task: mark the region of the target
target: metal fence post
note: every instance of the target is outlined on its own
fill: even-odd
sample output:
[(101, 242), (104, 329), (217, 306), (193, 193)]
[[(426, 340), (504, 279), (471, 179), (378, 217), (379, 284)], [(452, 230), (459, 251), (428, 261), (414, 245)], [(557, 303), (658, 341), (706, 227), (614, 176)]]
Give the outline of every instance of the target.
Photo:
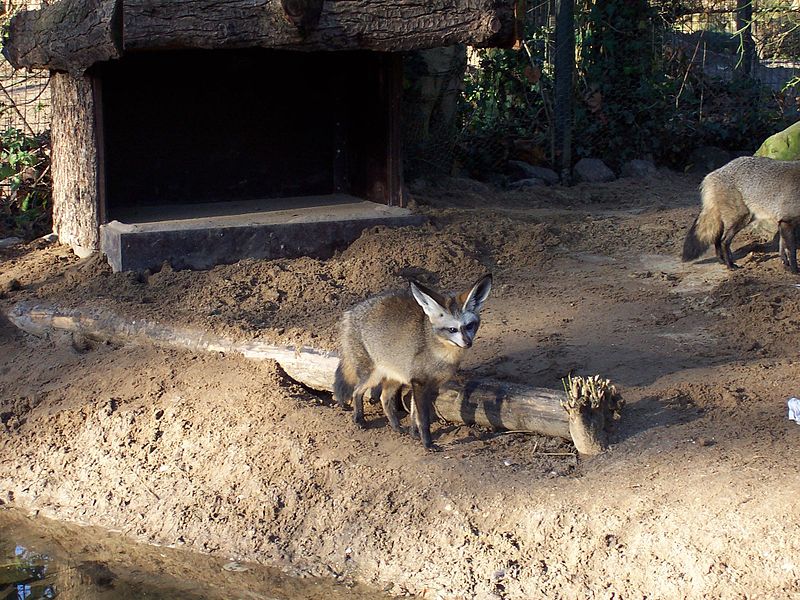
[(574, 0), (556, 0), (555, 58), (554, 62), (555, 72), (555, 104), (554, 111), (556, 164), (562, 184), (567, 185), (571, 183), (571, 170), (572, 152), (571, 147), (573, 108), (573, 84), (575, 65)]

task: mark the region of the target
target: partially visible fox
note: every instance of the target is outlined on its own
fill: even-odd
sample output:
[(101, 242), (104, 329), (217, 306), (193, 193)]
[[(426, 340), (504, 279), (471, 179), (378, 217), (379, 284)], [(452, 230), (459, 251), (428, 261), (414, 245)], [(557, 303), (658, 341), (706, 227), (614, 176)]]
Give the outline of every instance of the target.
[(754, 220), (765, 220), (776, 226), (780, 234), (780, 255), (785, 267), (793, 273), (798, 273), (794, 227), (800, 223), (800, 161), (781, 161), (763, 157), (748, 156), (735, 159), (706, 176), (701, 184), (702, 210), (685, 238), (682, 257), (683, 261), (697, 259), (712, 242), (719, 260), (730, 269), (738, 268), (733, 260), (730, 247), (732, 239), (741, 229)]
[(442, 385), (455, 375), (466, 349), (471, 347), (480, 324), (480, 312), (491, 290), (492, 278), (490, 274), (482, 278), (466, 292), (455, 296), (443, 296), (416, 282), (411, 282), (409, 289), (403, 292), (387, 293), (370, 298), (344, 313), (341, 324), (340, 362), (335, 375), (334, 396), (341, 407), (352, 399), (355, 423), (363, 424), (363, 395), (380, 383), (382, 407), (391, 427), (400, 430), (395, 397), (401, 386), (410, 386), (413, 398), (411, 433), (418, 431), (425, 448), (432, 447), (430, 428), (430, 409)]

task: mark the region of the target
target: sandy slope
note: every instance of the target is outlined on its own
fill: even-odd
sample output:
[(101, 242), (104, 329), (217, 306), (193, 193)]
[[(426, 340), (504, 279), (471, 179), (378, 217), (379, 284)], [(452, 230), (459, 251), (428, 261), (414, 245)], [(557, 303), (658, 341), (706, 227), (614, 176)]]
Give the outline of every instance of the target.
[(292, 383), (271, 364), (250, 363), (236, 357), (189, 354), (146, 347), (118, 347), (62, 338), (34, 339), (3, 325), (0, 364), (0, 491), (5, 499), (55, 517), (120, 529), (132, 537), (255, 561), (288, 565), (303, 572), (368, 582), (380, 589), (457, 598), (800, 598), (799, 426), (786, 419), (786, 398), (799, 394), (798, 361), (800, 281), (783, 272), (775, 252), (747, 254), (734, 274), (709, 261), (685, 265), (676, 260), (683, 236), (697, 209), (696, 179), (664, 172), (651, 179), (521, 193), (487, 194), (453, 183), (448, 188), (416, 186), (416, 198), (431, 224), (415, 230), (373, 230), (331, 260), (248, 261), (202, 273), (111, 274), (99, 261), (78, 262), (62, 249), (29, 247), (5, 252), (0, 285), (16, 277), (23, 289), (8, 292), (3, 305), (36, 298), (66, 306), (103, 305), (130, 316), (193, 326), (238, 337), (335, 347), (335, 321), (344, 308), (413, 274), (441, 287), (460, 288), (490, 269), (496, 282), (475, 350), (464, 367), (482, 375), (553, 387), (569, 371), (608, 376), (621, 386), (628, 405), (611, 452), (592, 460), (577, 459), (569, 444), (528, 434), (501, 434), (442, 423), (433, 432), (443, 451), (433, 454), (387, 428), (377, 406), (368, 407), (369, 428), (360, 431), (326, 397)]

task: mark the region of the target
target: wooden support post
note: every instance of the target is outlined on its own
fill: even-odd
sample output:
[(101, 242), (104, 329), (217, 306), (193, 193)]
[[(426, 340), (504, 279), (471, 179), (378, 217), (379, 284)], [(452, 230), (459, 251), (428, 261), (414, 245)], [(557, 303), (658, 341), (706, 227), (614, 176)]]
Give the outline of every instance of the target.
[(52, 94), (52, 152), (53, 218), (54, 230), (61, 242), (72, 247), (79, 256), (84, 257), (99, 249), (100, 202), (100, 184), (98, 140), (97, 129), (95, 87), (91, 76), (62, 73), (53, 73), (51, 78)]
[(386, 78), (384, 82), (387, 108), (387, 122), (388, 135), (386, 153), (386, 168), (387, 204), (394, 206), (404, 206), (402, 168), (402, 140), (401, 127), (403, 71), (403, 56), (398, 53), (390, 53), (385, 56), (385, 74)]

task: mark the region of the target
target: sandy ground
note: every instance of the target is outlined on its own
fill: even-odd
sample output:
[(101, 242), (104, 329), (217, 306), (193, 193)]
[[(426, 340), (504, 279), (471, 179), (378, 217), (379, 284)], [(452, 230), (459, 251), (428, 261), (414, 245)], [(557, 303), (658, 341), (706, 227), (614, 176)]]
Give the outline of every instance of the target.
[(388, 429), (377, 405), (368, 406), (368, 429), (359, 431), (329, 398), (290, 381), (276, 366), (235, 357), (71, 340), (61, 335), (33, 339), (7, 323), (0, 327), (0, 493), (5, 502), (57, 518), (119, 530), (133, 538), (287, 568), (295, 573), (363, 582), (394, 595), (410, 593), (430, 598), (800, 598), (799, 426), (786, 418), (786, 399), (800, 393), (797, 347), (800, 336), (800, 279), (783, 271), (774, 247), (755, 248), (756, 233), (738, 237), (740, 271), (729, 272), (711, 259), (683, 265), (678, 258), (684, 235), (698, 209), (697, 177), (664, 172), (646, 180), (500, 193), (466, 181), (413, 185), (417, 209), (429, 217), (429, 225), (413, 229), (367, 231), (348, 249), (328, 260), (247, 261), (202, 272), (112, 273), (99, 259), (77, 260), (62, 248), (37, 243), (2, 252), (3, 309), (25, 299), (67, 306), (105, 306), (132, 319), (146, 318), (236, 337), (335, 348), (335, 324), (345, 307), (414, 276), (440, 288), (463, 289), (488, 270), (496, 277), (477, 341), (463, 368), (473, 374), (555, 388), (566, 373), (601, 374), (619, 385), (627, 404), (610, 452), (594, 459), (579, 458), (568, 442), (522, 433), (499, 433), (441, 422), (432, 430), (441, 452), (426, 452), (419, 444)]

